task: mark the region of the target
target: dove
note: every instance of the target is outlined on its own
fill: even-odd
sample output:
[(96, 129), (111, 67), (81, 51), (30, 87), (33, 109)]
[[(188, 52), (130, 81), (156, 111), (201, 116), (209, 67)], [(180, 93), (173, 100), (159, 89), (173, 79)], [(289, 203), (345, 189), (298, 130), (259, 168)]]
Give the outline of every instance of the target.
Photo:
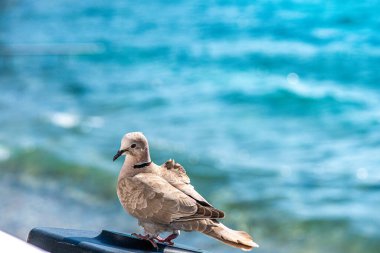
[[(231, 229), (222, 224), (219, 220), (225, 217), (224, 212), (214, 207), (203, 197), (192, 186), (184, 168), (178, 163), (171, 159), (166, 162), (162, 165), (158, 165), (151, 161), (148, 142), (145, 136), (140, 132), (132, 132), (124, 135), (121, 141), (121, 145), (113, 159), (114, 161), (125, 154), (125, 159), (119, 174), (117, 186), (117, 193), (120, 203), (127, 212), (138, 220), (138, 224), (144, 228), (144, 235), (133, 233), (135, 237), (149, 241), (153, 246), (157, 248), (157, 242), (165, 243), (169, 245), (173, 245), (173, 240), (178, 237), (181, 231), (197, 231), (214, 238), (228, 245), (247, 251), (251, 250), (255, 247), (259, 247), (248, 233)], [(171, 234), (165, 238), (161, 238), (160, 233), (168, 232)]]

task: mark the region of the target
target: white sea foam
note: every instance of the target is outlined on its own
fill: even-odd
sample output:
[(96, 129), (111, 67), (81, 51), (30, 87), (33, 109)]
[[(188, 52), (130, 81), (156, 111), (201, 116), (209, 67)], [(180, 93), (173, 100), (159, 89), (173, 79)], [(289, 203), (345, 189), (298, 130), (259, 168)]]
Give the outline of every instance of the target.
[[(252, 54), (261, 54), (271, 56), (295, 56), (299, 58), (305, 58), (314, 57), (323, 54), (343, 53), (346, 54), (359, 54), (376, 56), (380, 55), (380, 50), (376, 47), (367, 44), (365, 45), (358, 45), (359, 38), (355, 35), (348, 35), (341, 39), (346, 43), (336, 40), (334, 40), (323, 46), (310, 43), (299, 40), (279, 40), (274, 38), (268, 37), (245, 39), (222, 41), (211, 41), (205, 44), (197, 45), (189, 45), (191, 51), (194, 56), (208, 55), (214, 58), (223, 57), (243, 57)], [(336, 37), (340, 35), (333, 30), (317, 30), (313, 32), (313, 36), (320, 38), (329, 38), (334, 36)]]
[(289, 73), (287, 76), (287, 80), (290, 85), (297, 85), (299, 82), (299, 78), (298, 74), (294, 73)]
[(6, 147), (0, 145), (0, 161), (7, 160), (9, 158), (11, 153), (10, 152)]
[(65, 128), (72, 128), (78, 125), (80, 120), (78, 116), (74, 114), (65, 112), (54, 112), (50, 117), (51, 122), (56, 125)]
[(280, 41), (269, 38), (258, 38), (256, 39), (243, 39), (235, 41), (225, 41), (221, 42), (217, 41), (211, 42), (206, 45), (205, 51), (209, 53), (212, 57), (231, 56), (239, 56), (246, 55), (252, 53), (260, 53), (270, 55), (296, 55), (300, 57), (307, 57), (315, 55), (319, 51), (314, 45), (306, 43), (299, 41)]
[(367, 169), (363, 168), (359, 168), (356, 172), (356, 175), (359, 180), (366, 180), (368, 177), (368, 173)]
[(341, 32), (339, 30), (330, 28), (317, 28), (311, 31), (312, 35), (320, 39), (322, 39), (332, 38), (336, 36)]

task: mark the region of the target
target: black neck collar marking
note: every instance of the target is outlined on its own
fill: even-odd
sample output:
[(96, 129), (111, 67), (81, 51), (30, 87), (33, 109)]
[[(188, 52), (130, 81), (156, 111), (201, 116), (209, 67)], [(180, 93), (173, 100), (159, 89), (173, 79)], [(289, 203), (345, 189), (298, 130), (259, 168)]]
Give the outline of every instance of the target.
[(150, 165), (152, 162), (150, 161), (151, 162), (147, 162), (139, 164), (136, 164), (132, 167), (136, 169), (145, 167)]

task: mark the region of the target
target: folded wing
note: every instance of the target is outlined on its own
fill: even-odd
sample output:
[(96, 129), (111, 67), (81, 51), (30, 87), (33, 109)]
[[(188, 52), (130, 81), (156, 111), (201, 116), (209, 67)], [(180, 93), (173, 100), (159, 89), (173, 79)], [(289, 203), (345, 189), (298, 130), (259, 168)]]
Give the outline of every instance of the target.
[(119, 190), (118, 192), (120, 200), (129, 213), (139, 219), (150, 221), (155, 223), (168, 224), (172, 223), (174, 221), (183, 221), (199, 219), (215, 219), (220, 217), (220, 213), (216, 211), (213, 207), (204, 206), (200, 205), (197, 201), (172, 185), (162, 177), (151, 173), (141, 173), (131, 178), (120, 179), (118, 184)]
[(218, 213), (219, 218), (224, 218), (224, 212), (215, 208), (203, 197), (198, 193), (190, 183), (190, 179), (187, 175), (185, 169), (180, 164), (175, 162), (174, 160), (170, 159), (161, 166), (162, 170), (161, 171), (161, 176), (173, 186), (187, 195), (193, 199), (197, 201), (198, 204), (202, 207), (210, 207), (213, 211)]

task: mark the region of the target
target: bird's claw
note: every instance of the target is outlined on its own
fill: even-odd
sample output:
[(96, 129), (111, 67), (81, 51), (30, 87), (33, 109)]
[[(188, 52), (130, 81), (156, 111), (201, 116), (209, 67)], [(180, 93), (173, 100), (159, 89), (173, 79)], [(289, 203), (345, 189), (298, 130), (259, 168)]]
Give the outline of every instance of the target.
[(144, 235), (139, 234), (135, 233), (132, 233), (131, 235), (139, 239), (146, 240), (150, 242), (154, 248), (158, 248), (156, 241), (162, 243), (164, 243), (171, 246), (172, 245), (174, 245), (174, 243), (172, 240), (176, 238), (177, 236), (176, 234), (172, 234), (167, 237), (164, 239), (159, 236), (153, 237), (148, 234)]
[(164, 243), (171, 246), (172, 245), (174, 245), (174, 242), (172, 242), (172, 239), (167, 237), (167, 238), (164, 239), (158, 236), (154, 238), (156, 239), (154, 240), (156, 240), (161, 243)]
[(174, 243), (175, 242), (171, 241), (178, 237), (178, 233), (174, 233), (168, 236), (164, 239), (159, 236), (155, 237), (155, 239), (159, 242), (164, 243), (171, 246), (172, 245), (174, 245)]
[(149, 236), (151, 235), (146, 234), (148, 235), (143, 235), (134, 233), (130, 234), (135, 237), (140, 239), (149, 241), (152, 245), (154, 248), (158, 249), (158, 246), (154, 240), (156, 238)]

